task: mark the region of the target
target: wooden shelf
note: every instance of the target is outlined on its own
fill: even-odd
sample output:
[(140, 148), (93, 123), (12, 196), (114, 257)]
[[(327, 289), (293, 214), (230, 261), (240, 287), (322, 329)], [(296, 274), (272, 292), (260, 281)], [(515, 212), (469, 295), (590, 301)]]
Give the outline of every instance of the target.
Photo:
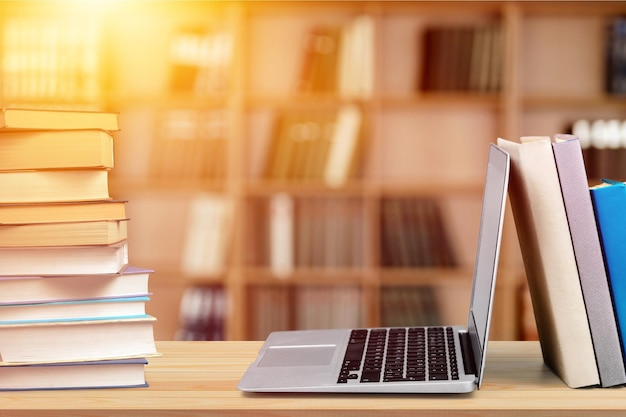
[[(88, 105), (121, 112), (122, 129), (116, 137), (116, 166), (109, 177), (112, 196), (129, 200), (131, 256), (145, 267), (157, 269), (154, 291), (165, 291), (155, 306), (160, 339), (174, 338), (180, 294), (190, 285), (221, 284), (227, 291), (230, 302), (226, 333), (230, 339), (250, 339), (252, 330), (245, 323), (252, 313), (248, 302), (259, 289), (341, 285), (360, 287), (364, 325), (380, 324), (381, 294), (384, 287), (431, 287), (469, 296), (487, 147), (499, 137), (514, 139), (520, 136), (557, 133), (579, 118), (623, 118), (626, 100), (604, 92), (604, 26), (612, 18), (626, 13), (626, 3), (598, 1), (331, 1), (320, 1), (121, 2), (97, 5), (103, 46), (101, 56), (103, 97)], [(357, 105), (363, 121), (353, 169), (347, 180), (334, 188), (321, 180), (273, 180), (264, 175), (279, 117), (289, 110), (334, 111), (346, 105)], [(496, 23), (502, 28), (504, 39), (501, 85), (496, 91), (422, 91), (417, 85), (426, 63), (421, 35), (430, 27), (470, 27)], [(348, 96), (337, 90), (302, 92), (298, 89), (311, 33), (320, 25), (345, 28), (359, 16), (366, 16), (373, 27), (372, 84), (369, 92)], [(421, 200), (437, 200), (459, 260), (457, 268), (382, 268), (384, 203), (391, 200)], [(304, 226), (326, 230), (330, 240), (311, 238), (313, 245), (324, 247), (347, 234), (329, 232), (339, 227), (327, 219), (339, 219), (340, 223), (354, 222), (350, 230), (359, 259), (355, 266), (300, 267), (298, 263), (286, 279), (274, 276), (269, 259), (270, 199), (284, 193), (295, 201), (295, 242), (302, 238)], [(222, 111), (225, 116), (218, 120), (223, 147), (209, 153), (222, 165), (221, 177), (155, 174), (155, 157), (175, 162), (186, 170), (186, 160), (159, 145), (162, 113), (175, 110)], [(181, 262), (183, 244), (195, 227), (188, 225), (192, 199), (198, 194), (219, 196), (232, 204), (223, 273), (203, 278), (186, 277)], [(219, 91), (173, 91), (171, 84), (175, 65), (187, 65), (172, 58), (170, 46), (176, 35), (189, 30), (197, 34), (218, 32), (226, 35), (230, 59)], [(500, 306), (493, 338), (514, 339), (521, 334), (520, 286), (524, 278), (512, 217), (507, 216), (497, 299)], [(67, 1), (25, 3), (0, 1), (0, 31), (14, 18), (58, 19), (71, 13)], [(326, 216), (326, 222), (309, 224), (307, 208), (348, 199), (358, 208), (354, 215)], [(184, 129), (198, 129), (188, 137), (211, 136), (214, 124), (187, 120)], [(464, 307), (453, 297), (448, 305), (459, 315), (465, 314)], [(0, 90), (0, 105), (14, 104)], [(198, 155), (197, 148), (188, 148), (186, 157)], [(38, 104), (50, 104), (49, 100), (33, 100)], [(181, 148), (192, 142), (180, 139)]]

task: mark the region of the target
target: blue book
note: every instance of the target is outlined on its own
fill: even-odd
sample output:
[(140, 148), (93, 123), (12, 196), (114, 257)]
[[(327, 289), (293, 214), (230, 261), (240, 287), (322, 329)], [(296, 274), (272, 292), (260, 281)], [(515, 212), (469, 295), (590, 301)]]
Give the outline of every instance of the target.
[(613, 303), (621, 339), (623, 350), (626, 351), (626, 258), (624, 254), (626, 250), (626, 219), (624, 215), (626, 208), (626, 183), (607, 180), (603, 180), (602, 184), (590, 188), (598, 228), (601, 241), (603, 254), (612, 295)]

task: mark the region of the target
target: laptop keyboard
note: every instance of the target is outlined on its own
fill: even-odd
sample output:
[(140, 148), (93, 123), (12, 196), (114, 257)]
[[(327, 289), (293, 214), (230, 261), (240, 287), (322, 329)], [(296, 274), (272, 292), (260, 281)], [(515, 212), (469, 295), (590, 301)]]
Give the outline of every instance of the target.
[(380, 382), (458, 380), (459, 376), (453, 329), (449, 327), (411, 327), (407, 328), (396, 328), (356, 329), (352, 330), (337, 383), (346, 383), (351, 380), (357, 380), (362, 383)]

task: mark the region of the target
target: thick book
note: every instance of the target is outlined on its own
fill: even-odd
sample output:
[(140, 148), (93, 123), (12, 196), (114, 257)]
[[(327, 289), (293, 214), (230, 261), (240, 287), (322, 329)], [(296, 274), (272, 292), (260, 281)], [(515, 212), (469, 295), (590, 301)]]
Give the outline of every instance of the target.
[(107, 245), (71, 246), (58, 247), (54, 246), (30, 247), (6, 247), (0, 248), (0, 276), (43, 276), (89, 274), (110, 274), (120, 272), (128, 263), (128, 240), (119, 243)]
[(575, 255), (595, 352), (601, 383), (605, 387), (626, 384), (626, 373), (616, 321), (612, 306), (612, 301), (592, 202), (580, 142), (576, 137), (569, 135), (557, 135), (552, 145)]
[(75, 170), (43, 170), (21, 171), (0, 171), (0, 203), (23, 203), (98, 200), (110, 200), (108, 185), (108, 170), (102, 169), (77, 169)]
[(20, 323), (0, 322), (0, 359), (2, 364), (21, 363), (37, 363), (70, 362), (94, 360), (117, 359), (131, 357), (148, 357), (158, 355), (154, 341), (153, 326), (156, 319), (147, 315), (110, 320), (104, 319), (63, 320), (34, 323), (28, 322)]
[(20, 276), (0, 276), (0, 303), (4, 304), (29, 303), (39, 303), (55, 301), (62, 301), (146, 296), (149, 295), (149, 278), (153, 270), (127, 266), (121, 271), (116, 273), (87, 275)]
[(128, 239), (127, 220), (115, 220), (113, 221), (59, 222), (53, 223), (35, 223), (4, 225), (0, 223), (0, 247), (56, 246), (108, 245)]
[(89, 201), (79, 201), (48, 203), (44, 202), (36, 203), (15, 203), (0, 204), (0, 225), (35, 223), (44, 223), (67, 222), (72, 221), (76, 222), (95, 221), (111, 221), (127, 219), (126, 206), (128, 201), (118, 200), (91, 200)]
[(114, 167), (113, 138), (110, 132), (93, 129), (91, 130), (64, 130), (22, 131), (0, 132), (0, 170), (24, 170), (47, 169), (85, 168), (105, 168), (110, 169)]
[(521, 144), (498, 138), (498, 144), (511, 154), (511, 172), (509, 188), (509, 196), (532, 301), (544, 361), (570, 388), (600, 385), (600, 380), (573, 247), (550, 138), (546, 137), (522, 138)]
[(624, 254), (626, 247), (626, 223), (624, 219), (624, 211), (626, 207), (626, 183), (605, 180), (603, 183), (590, 188), (597, 224), (602, 245), (603, 254), (613, 298), (613, 305), (621, 338), (623, 351), (626, 352), (626, 258)]
[(91, 319), (101, 319), (106, 318), (111, 319), (124, 317), (146, 315), (145, 305), (151, 299), (147, 296), (134, 297), (89, 299), (27, 303), (12, 303), (0, 304), (0, 322), (9, 323), (40, 322), (54, 320), (69, 320), (87, 317)]
[(75, 110), (28, 109), (22, 108), (5, 108), (0, 110), (0, 131), (4, 130), (19, 129), (48, 130), (65, 130), (98, 129), (109, 131), (119, 131), (118, 113), (93, 111)]
[(0, 366), (0, 391), (37, 390), (90, 389), (97, 388), (117, 388), (146, 387), (145, 374), (145, 366), (149, 362), (144, 358), (130, 358), (116, 360), (39, 364), (16, 364)]

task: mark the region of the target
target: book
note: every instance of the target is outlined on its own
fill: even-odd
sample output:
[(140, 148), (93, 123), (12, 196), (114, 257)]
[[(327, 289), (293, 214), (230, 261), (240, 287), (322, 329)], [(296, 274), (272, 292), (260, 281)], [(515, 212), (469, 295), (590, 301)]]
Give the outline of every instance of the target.
[(600, 380), (572, 242), (550, 138), (546, 137), (525, 137), (518, 143), (498, 138), (498, 144), (511, 154), (511, 171), (509, 189), (509, 196), (529, 288), (544, 361), (567, 385), (573, 388), (599, 385)]
[(15, 364), (0, 366), (0, 391), (35, 390), (86, 389), (97, 388), (119, 388), (142, 387), (148, 386), (145, 380), (145, 366), (149, 362), (144, 358), (130, 358), (116, 360), (75, 362), (67, 363), (31, 364)]
[(341, 28), (337, 67), (337, 90), (341, 98), (350, 99), (366, 99), (372, 97), (374, 81), (374, 62), (375, 38), (374, 21), (371, 16), (363, 14), (355, 17)]
[(223, 273), (227, 263), (232, 230), (232, 202), (222, 195), (207, 193), (199, 193), (190, 199), (189, 207), (181, 259), (181, 269), (188, 277), (204, 277), (215, 276)]
[(452, 91), (496, 92), (501, 89), (504, 57), (504, 35), (500, 23), (485, 23), (473, 26), (455, 25), (439, 25), (425, 28), (421, 36), (421, 55), (423, 63), (423, 70), (418, 77), (418, 86), (423, 91)]
[(0, 170), (24, 170), (47, 169), (87, 168), (113, 168), (114, 163), (113, 146), (113, 137), (109, 132), (101, 130), (91, 129), (93, 130), (64, 130), (22, 131), (0, 132)]
[(622, 353), (626, 347), (626, 283), (625, 274), (626, 260), (623, 255), (626, 244), (626, 224), (623, 220), (623, 213), (626, 206), (626, 184), (605, 179), (603, 183), (590, 187), (590, 191), (596, 218), (596, 222), (599, 232), (605, 265), (607, 269), (608, 281), (611, 289), (612, 301), (622, 345)]
[(89, 299), (100, 299), (145, 296), (149, 294), (148, 282), (152, 270), (128, 266), (116, 273), (88, 275), (81, 274), (75, 275), (31, 276), (0, 276), (0, 303), (4, 304), (17, 303), (33, 303), (55, 301), (63, 301)]
[(75, 222), (92, 221), (110, 221), (127, 219), (126, 209), (127, 201), (119, 200), (93, 200), (89, 201), (53, 202), (0, 204), (0, 225), (35, 223), (49, 223), (75, 221)]
[(624, 95), (626, 91), (626, 20), (623, 16), (619, 16), (612, 19), (608, 27), (605, 43), (606, 42), (605, 82), (606, 90), (609, 94)]
[(16, 224), (6, 225), (0, 224), (0, 247), (56, 246), (110, 245), (127, 239), (128, 235), (127, 227), (128, 220), (103, 221), (65, 222)]
[(304, 50), (302, 63), (299, 78), (299, 91), (306, 93), (322, 92), (327, 93), (336, 91), (337, 87), (337, 68), (339, 57), (339, 51), (341, 39), (341, 29), (336, 26), (320, 26), (313, 28), (307, 39), (307, 44)]
[(26, 322), (20, 323), (0, 322), (0, 357), (2, 364), (21, 363), (38, 363), (69, 362), (137, 357), (148, 357), (158, 355), (154, 343), (153, 326), (156, 319), (147, 315), (117, 319), (58, 321), (53, 321), (34, 323)]
[(345, 105), (339, 109), (328, 155), (324, 165), (324, 179), (327, 185), (334, 187), (338, 187), (344, 185), (349, 177), (350, 171), (353, 165), (357, 147), (362, 120), (361, 110), (355, 105)]
[(80, 110), (62, 110), (40, 109), (12, 108), (4, 108), (0, 110), (0, 131), (4, 130), (15, 129), (52, 130), (66, 130), (99, 129), (109, 131), (119, 131), (118, 113)]
[(275, 276), (283, 278), (288, 277), (293, 271), (295, 259), (294, 237), (295, 235), (294, 228), (294, 202), (292, 197), (285, 193), (279, 193), (270, 197), (269, 204), (269, 236), (270, 258), (270, 269)]
[(195, 285), (187, 288), (183, 294), (180, 305), (179, 320), (180, 326), (175, 335), (175, 340), (224, 340), (225, 334), (225, 328), (224, 324), (228, 308), (226, 290), (220, 285)]
[(146, 315), (145, 304), (151, 299), (146, 296), (133, 297), (94, 299), (70, 300), (28, 303), (18, 303), (0, 304), (0, 322), (6, 323), (31, 322), (38, 322), (54, 320), (66, 320), (87, 318), (91, 319), (114, 318), (121, 318), (131, 316)]
[(60, 247), (54, 246), (0, 248), (0, 276), (38, 276), (61, 275), (92, 274), (110, 274), (120, 272), (128, 263), (128, 240), (110, 245), (71, 246)]
[(557, 135), (552, 145), (576, 260), (597, 362), (601, 385), (605, 387), (626, 384), (626, 373), (616, 321), (612, 306), (612, 301), (592, 202), (587, 179), (581, 146), (577, 138), (570, 135)]
[(0, 203), (62, 202), (69, 201), (102, 200), (110, 200), (108, 185), (108, 171), (103, 169), (72, 170), (0, 171)]

